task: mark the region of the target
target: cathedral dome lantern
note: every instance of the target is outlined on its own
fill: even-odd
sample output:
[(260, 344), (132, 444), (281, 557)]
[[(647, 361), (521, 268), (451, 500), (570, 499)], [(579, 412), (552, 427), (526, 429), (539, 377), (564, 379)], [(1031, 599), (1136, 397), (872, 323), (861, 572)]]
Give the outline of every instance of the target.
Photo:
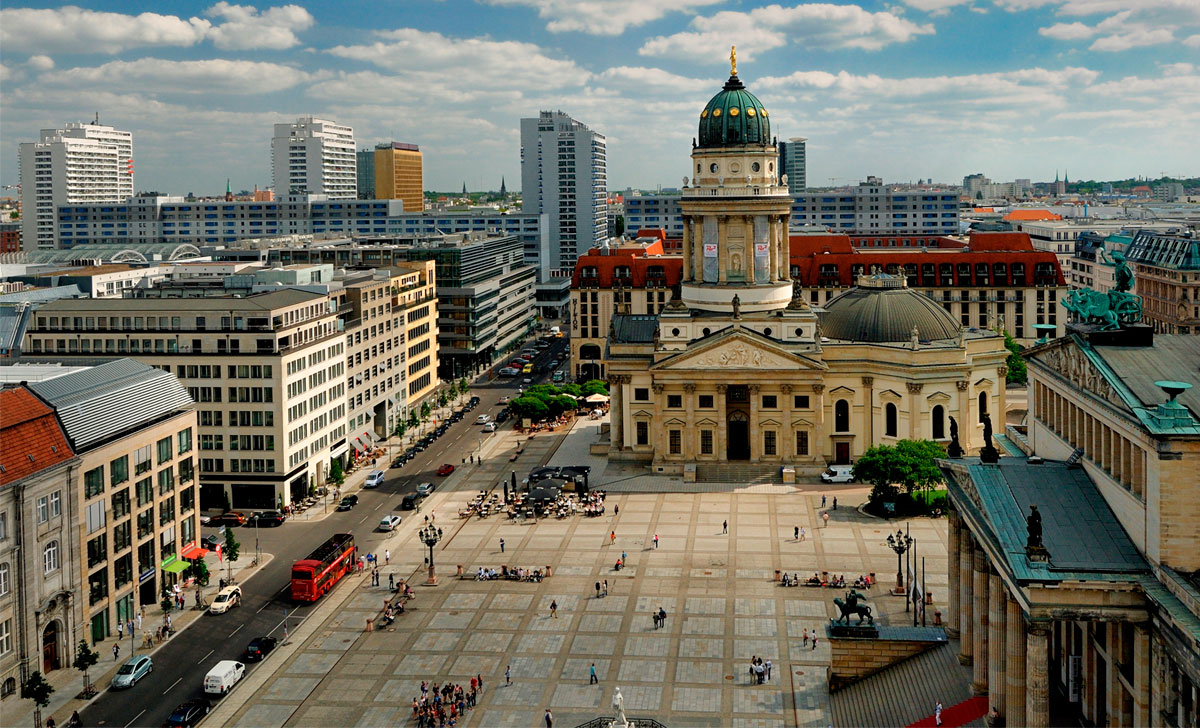
[(748, 91), (734, 71), (726, 82), (722, 90), (713, 97), (701, 112), (697, 148), (725, 147), (748, 144), (771, 145), (771, 132), (768, 112), (758, 98)]

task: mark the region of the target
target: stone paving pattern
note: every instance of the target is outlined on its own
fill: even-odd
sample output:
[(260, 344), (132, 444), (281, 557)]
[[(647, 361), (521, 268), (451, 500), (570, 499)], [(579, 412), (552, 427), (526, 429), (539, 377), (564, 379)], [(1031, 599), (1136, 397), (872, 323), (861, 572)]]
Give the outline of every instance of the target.
[[(875, 571), (881, 585), (868, 595), (880, 623), (905, 624), (903, 600), (884, 594), (895, 578), (896, 557), (884, 540), (897, 526), (860, 515), (854, 507), (866, 496), (842, 492), (827, 528), (820, 528), (819, 490), (772, 486), (733, 491), (727, 485), (724, 492), (610, 494), (607, 516), (521, 523), (496, 518), (460, 520), (456, 515), (468, 492), (438, 493), (437, 522), (448, 532), (436, 555), (441, 582), (437, 587), (416, 586), (417, 596), (392, 628), (366, 634), (356, 627), (378, 611), (387, 590), (350, 583), (337, 587), (362, 591), (322, 624), (297, 652), (276, 665), (274, 675), (235, 713), (231, 726), (377, 726), (407, 724), (421, 680), (468, 682), (471, 674), (482, 673), (486, 686), (478, 705), (460, 726), (539, 726), (546, 707), (553, 709), (557, 726), (574, 726), (601, 715), (611, 715), (613, 690), (620, 685), (629, 715), (653, 717), (668, 726), (826, 726), (832, 723), (826, 676), (831, 655), (824, 639), (815, 651), (802, 643), (803, 630), (820, 628), (832, 613), (837, 589), (783, 588), (773, 581), (776, 568), (805, 575), (824, 570), (848, 576)], [(910, 526), (926, 564), (928, 588), (941, 603), (946, 589), (945, 521), (916, 520)], [(555, 575), (539, 584), (452, 578), (458, 563), (470, 574), (479, 566), (553, 567)], [(421, 583), (424, 549), (410, 535), (391, 545), (392, 565), (382, 570)], [(755, 654), (775, 663), (770, 683), (749, 685), (748, 665)], [(504, 467), (485, 467), (475, 484), (495, 485)], [(653, 630), (651, 612), (663, 606), (669, 614), (664, 629)], [(596, 598), (594, 583), (609, 581), (609, 596)], [(600, 685), (588, 685), (588, 665), (595, 662)], [(617, 573), (611, 567), (624, 550), (629, 567)], [(792, 539), (796, 525), (808, 530), (804, 543)], [(510, 664), (514, 684), (504, 687), (504, 669)], [(550, 616), (550, 601), (558, 602), (558, 618)], [(616, 530), (616, 545), (609, 545), (609, 531)]]

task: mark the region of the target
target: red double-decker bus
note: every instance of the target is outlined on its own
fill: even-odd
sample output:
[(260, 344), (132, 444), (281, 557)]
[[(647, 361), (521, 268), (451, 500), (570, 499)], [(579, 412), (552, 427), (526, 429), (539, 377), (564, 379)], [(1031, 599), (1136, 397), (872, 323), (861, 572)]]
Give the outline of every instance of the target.
[(291, 595), (294, 600), (309, 602), (315, 601), (327, 592), (347, 573), (354, 567), (356, 550), (353, 534), (335, 534), (304, 559), (296, 561), (292, 567), (291, 588)]

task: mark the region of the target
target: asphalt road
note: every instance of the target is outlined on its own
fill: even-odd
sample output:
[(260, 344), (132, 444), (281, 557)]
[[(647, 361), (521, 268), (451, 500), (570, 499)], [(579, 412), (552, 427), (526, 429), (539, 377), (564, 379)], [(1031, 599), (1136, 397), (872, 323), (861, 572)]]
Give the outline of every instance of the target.
[[(472, 394), (481, 397), (479, 405), (401, 469), (389, 469), (383, 485), (378, 489), (358, 491), (359, 504), (350, 511), (335, 512), (320, 522), (306, 522), (301, 515), (277, 527), (256, 529), (262, 552), (273, 554), (273, 559), (241, 585), (243, 592), (243, 605), (222, 615), (203, 615), (198, 622), (179, 632), (152, 655), (154, 670), (131, 689), (120, 691), (107, 689), (80, 714), (85, 726), (162, 726), (179, 702), (203, 696), (202, 679), (218, 660), (239, 659), (246, 645), (256, 636), (273, 636), (283, 641), (285, 626), (293, 632), (316, 605), (300, 605), (289, 598), (291, 565), (334, 533), (351, 532), (363, 553), (381, 551), (390, 535), (375, 530), (381, 518), (394, 510), (405, 519), (401, 528), (410, 528), (410, 511), (399, 511), (402, 495), (414, 491), (418, 483), (427, 481), (439, 484), (444, 480), (433, 472), (443, 463), (454, 463), (477, 448), (480, 436), (491, 437), (473, 422), (480, 413), (495, 415), (503, 408), (498, 403), (500, 396), (513, 396), (524, 376), (475, 385)], [(256, 528), (242, 526), (237, 532), (243, 560), (254, 557)], [(568, 339), (558, 339), (537, 361), (550, 361), (550, 354), (565, 350)], [(549, 370), (533, 378), (536, 383), (549, 379)], [(217, 533), (219, 529), (203, 528), (203, 535)], [(256, 663), (248, 663), (248, 673), (261, 667)], [(210, 588), (208, 599), (216, 592)], [(213, 573), (214, 581), (222, 575)]]

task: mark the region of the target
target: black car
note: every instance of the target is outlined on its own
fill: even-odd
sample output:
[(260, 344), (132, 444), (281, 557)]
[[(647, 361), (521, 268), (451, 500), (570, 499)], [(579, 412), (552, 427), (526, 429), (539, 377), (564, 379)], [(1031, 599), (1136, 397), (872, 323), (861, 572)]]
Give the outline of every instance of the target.
[(342, 498), (338, 504), (336, 510), (341, 511), (348, 511), (357, 505), (359, 499), (355, 493)]
[(210, 535), (203, 537), (201, 541), (201, 547), (211, 550), (216, 550), (218, 544), (223, 542), (222, 538), (215, 534), (210, 534)]
[(247, 525), (253, 525), (256, 523), (260, 526), (280, 526), (286, 520), (286, 516), (279, 511), (271, 510), (272, 511), (255, 512), (247, 521)]
[(406, 461), (403, 456), (397, 456), (391, 463), (390, 467), (394, 469), (402, 467)]
[(245, 649), (243, 655), (243, 660), (247, 662), (258, 661), (262, 660), (274, 649), (277, 644), (277, 639), (270, 637), (257, 637), (252, 640)]
[(416, 493), (409, 493), (402, 498), (401, 509), (404, 510), (419, 510), (420, 498)]
[(199, 698), (186, 701), (178, 705), (168, 718), (165, 725), (174, 728), (190, 728), (196, 724), (206, 715), (210, 712), (210, 706), (207, 700)]
[(472, 406), (478, 405), (481, 399), (477, 396), (472, 396), (469, 401), (469, 404)]
[(502, 409), (497, 415), (494, 420), (497, 424), (501, 424), (509, 418), (510, 414), (508, 409)]

